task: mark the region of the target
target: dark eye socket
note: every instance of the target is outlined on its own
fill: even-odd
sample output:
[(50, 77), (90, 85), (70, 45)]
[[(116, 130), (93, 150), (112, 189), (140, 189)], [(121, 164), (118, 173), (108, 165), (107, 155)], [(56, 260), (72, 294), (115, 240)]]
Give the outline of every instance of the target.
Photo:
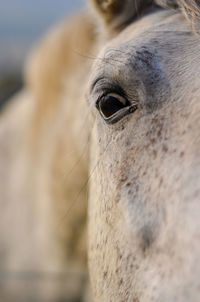
[(137, 105), (135, 104), (131, 105), (127, 100), (126, 98), (122, 96), (115, 93), (108, 93), (108, 94), (101, 96), (99, 100), (97, 102), (96, 106), (102, 116), (107, 123), (114, 123), (118, 121), (123, 117), (128, 114), (135, 111), (137, 109)]

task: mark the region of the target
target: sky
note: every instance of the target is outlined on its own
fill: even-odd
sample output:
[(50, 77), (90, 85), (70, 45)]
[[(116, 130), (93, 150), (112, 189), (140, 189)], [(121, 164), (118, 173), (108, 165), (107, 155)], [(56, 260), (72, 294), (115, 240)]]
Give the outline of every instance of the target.
[(10, 70), (22, 69), (26, 57), (34, 44), (48, 29), (51, 26), (74, 11), (81, 10), (85, 5), (86, 0), (0, 0), (0, 74)]

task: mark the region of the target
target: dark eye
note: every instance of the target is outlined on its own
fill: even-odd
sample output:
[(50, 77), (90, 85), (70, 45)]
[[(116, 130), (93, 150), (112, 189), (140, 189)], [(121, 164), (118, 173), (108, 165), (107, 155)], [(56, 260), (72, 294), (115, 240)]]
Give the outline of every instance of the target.
[(137, 109), (137, 105), (135, 104), (130, 104), (125, 97), (122, 96), (115, 93), (108, 93), (110, 94), (103, 95), (97, 102), (97, 108), (104, 119), (107, 123), (115, 123), (121, 119), (121, 118), (130, 113), (135, 111)]

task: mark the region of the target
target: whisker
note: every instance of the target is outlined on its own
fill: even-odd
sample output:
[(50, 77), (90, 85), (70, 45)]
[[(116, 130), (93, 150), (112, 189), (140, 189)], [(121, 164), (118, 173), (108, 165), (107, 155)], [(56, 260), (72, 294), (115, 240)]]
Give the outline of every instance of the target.
[[(74, 52), (82, 57), (86, 58), (87, 59), (93, 60), (96, 61), (94, 60), (98, 61), (98, 60), (100, 61), (114, 66), (110, 61), (121, 63), (125, 63), (121, 60), (120, 60), (112, 58), (98, 57), (90, 55), (88, 55), (81, 53), (78, 51), (73, 49)], [(118, 50), (114, 49), (116, 50), (114, 51), (120, 51)]]
[(70, 204), (66, 212), (63, 216), (64, 217), (60, 217), (58, 226), (60, 226), (63, 220), (66, 219), (70, 212), (77, 203), (78, 200), (81, 194), (84, 190), (88, 184), (93, 175), (101, 160), (107, 150), (107, 149), (112, 142), (111, 140), (106, 146), (97, 162), (94, 166), (94, 167), (89, 175), (87, 179), (81, 187), (76, 196), (70, 203)]

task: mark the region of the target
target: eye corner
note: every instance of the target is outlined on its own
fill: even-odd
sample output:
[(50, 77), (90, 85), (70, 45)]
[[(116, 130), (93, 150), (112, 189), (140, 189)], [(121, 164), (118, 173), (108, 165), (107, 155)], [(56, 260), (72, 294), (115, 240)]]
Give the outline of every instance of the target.
[(130, 113), (134, 113), (138, 108), (138, 104), (135, 102), (136, 103), (132, 103), (129, 107), (129, 111)]

